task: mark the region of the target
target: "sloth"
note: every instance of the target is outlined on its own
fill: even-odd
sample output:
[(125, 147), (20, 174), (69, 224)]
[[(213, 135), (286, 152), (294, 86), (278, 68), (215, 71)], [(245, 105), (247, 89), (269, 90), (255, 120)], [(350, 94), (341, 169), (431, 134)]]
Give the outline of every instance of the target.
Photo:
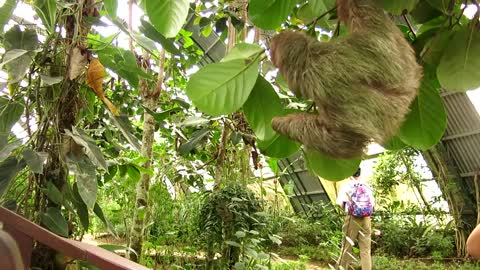
[(385, 143), (396, 134), (418, 92), (422, 76), (422, 67), (417, 63), (414, 51), (402, 33), (384, 11), (375, 4), (373, 0), (337, 0), (337, 12), (339, 21), (345, 24), (348, 34), (344, 37), (336, 38), (328, 42), (321, 42), (301, 32), (288, 30), (273, 37), (270, 46), (271, 61), (279, 70), (296, 96), (312, 100), (317, 108), (317, 112), (301, 112), (273, 118), (272, 127), (275, 131), (303, 144), (306, 149), (314, 150), (333, 158), (344, 159), (358, 158), (362, 156), (367, 145), (373, 141), (381, 144)]

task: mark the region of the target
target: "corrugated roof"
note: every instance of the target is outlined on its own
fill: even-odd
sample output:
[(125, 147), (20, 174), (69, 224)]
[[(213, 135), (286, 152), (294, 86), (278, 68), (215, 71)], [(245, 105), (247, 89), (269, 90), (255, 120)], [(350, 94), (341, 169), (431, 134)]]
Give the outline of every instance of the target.
[(466, 93), (446, 92), (442, 94), (447, 114), (447, 128), (444, 136), (442, 140), (447, 150), (450, 154), (458, 168), (461, 177), (469, 177), (474, 176), (476, 172), (480, 169), (480, 116), (470, 99)]

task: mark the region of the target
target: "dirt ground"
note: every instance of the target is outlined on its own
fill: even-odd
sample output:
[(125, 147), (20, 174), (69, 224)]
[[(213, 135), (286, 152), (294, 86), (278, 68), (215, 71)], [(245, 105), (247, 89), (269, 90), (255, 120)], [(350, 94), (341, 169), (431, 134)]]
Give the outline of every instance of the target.
[[(110, 235), (102, 235), (96, 236), (89, 234), (87, 234), (83, 236), (82, 242), (84, 242), (93, 245), (101, 245), (105, 244), (125, 246), (126, 242), (122, 239), (116, 239)], [(319, 264), (321, 263), (316, 262), (309, 262), (306, 269), (309, 270), (318, 270), (331, 269), (327, 266)], [(282, 258), (275, 260), (278, 261), (282, 261), (286, 262), (291, 261), (297, 261), (297, 259), (293, 257), (280, 257)]]

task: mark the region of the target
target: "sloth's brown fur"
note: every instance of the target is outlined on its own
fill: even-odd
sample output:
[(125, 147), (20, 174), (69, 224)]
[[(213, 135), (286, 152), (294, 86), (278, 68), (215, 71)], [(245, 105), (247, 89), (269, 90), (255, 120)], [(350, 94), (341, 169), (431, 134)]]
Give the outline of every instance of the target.
[(422, 68), (416, 61), (414, 52), (402, 33), (383, 11), (370, 0), (337, 0), (337, 11), (339, 18), (346, 26), (349, 34), (342, 38), (336, 38), (329, 42), (320, 42), (300, 32), (286, 31), (279, 34), (272, 39), (270, 50), (272, 62), (276, 66), (296, 95), (314, 101), (318, 109), (317, 113), (296, 113), (272, 119), (272, 126), (277, 132), (302, 143), (306, 148), (315, 150), (335, 158), (351, 158), (360, 157), (369, 142), (373, 140), (382, 144), (395, 135), (418, 91), (422, 75)]

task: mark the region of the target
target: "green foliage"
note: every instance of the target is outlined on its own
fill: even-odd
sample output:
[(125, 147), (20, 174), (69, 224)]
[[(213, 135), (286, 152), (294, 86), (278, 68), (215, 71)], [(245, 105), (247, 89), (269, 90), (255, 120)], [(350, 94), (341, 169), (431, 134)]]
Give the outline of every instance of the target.
[(262, 153), (267, 156), (274, 158), (285, 158), (290, 156), (294, 154), (299, 150), (301, 146), (300, 144), (289, 139), (285, 135), (276, 134), (273, 138), (267, 141), (263, 141), (259, 140), (258, 142), (258, 146)]
[(14, 10), (17, 4), (17, 1), (15, 0), (6, 0), (0, 8), (0, 34), (3, 34), (4, 27), (5, 25), (8, 21), (13, 13)]
[(322, 203), (318, 203), (311, 206), (308, 212), (308, 217), (297, 217), (290, 219), (285, 219), (281, 225), (278, 233), (282, 239), (282, 244), (279, 253), (289, 255), (293, 254), (298, 255), (305, 255), (313, 259), (325, 262), (329, 262), (338, 255), (343, 235), (342, 230), (344, 216), (339, 215), (331, 205)]
[[(234, 265), (238, 269), (245, 269), (253, 264), (257, 264), (261, 260), (268, 259), (269, 256), (260, 251), (261, 244), (267, 241), (261, 233), (263, 229), (266, 225), (261, 214), (262, 209), (260, 203), (253, 193), (239, 183), (229, 183), (218, 191), (214, 191), (207, 199), (200, 212), (200, 217), (198, 226), (199, 232), (199, 239), (203, 246), (211, 253), (217, 251), (221, 251), (223, 263), (229, 266)], [(280, 240), (273, 235), (269, 235), (269, 240), (276, 242)]]
[(269, 30), (273, 30), (286, 20), (288, 16), (297, 2), (296, 0), (270, 0), (266, 1), (262, 0), (250, 0), (249, 5), (249, 16), (253, 23), (257, 26), (263, 29)]
[(104, 7), (108, 14), (110, 18), (116, 18), (117, 14), (118, 3), (117, 0), (105, 0), (104, 3)]
[(305, 155), (309, 169), (310, 169), (322, 178), (333, 181), (338, 181), (343, 180), (347, 178), (352, 175), (358, 168), (361, 162), (361, 159), (353, 159), (349, 160), (333, 159), (316, 151), (312, 151), (306, 150)]
[(426, 150), (434, 146), (442, 137), (447, 125), (447, 118), (446, 111), (444, 107), (442, 99), (439, 93), (438, 81), (430, 75), (431, 76), (425, 75), (421, 85), (419, 94), (412, 104), (411, 109), (400, 129), (399, 134), (399, 138), (405, 143), (417, 149)]
[(452, 256), (455, 251), (454, 246), (454, 235), (452, 230), (437, 229), (430, 221), (417, 221), (415, 215), (411, 215), (405, 216), (401, 215), (387, 218), (375, 222), (375, 228), (381, 231), (381, 236), (374, 239), (376, 243), (376, 252), (380, 254), (386, 254), (400, 258), (405, 257), (426, 257), (434, 255), (444, 258)]
[(262, 49), (258, 45), (240, 44), (226, 56), (222, 62), (207, 65), (196, 73), (192, 75), (187, 85), (186, 92), (188, 96), (197, 107), (202, 111), (213, 116), (217, 116), (234, 112), (242, 106), (248, 98), (256, 82), (258, 75), (258, 71)]
[(480, 55), (480, 32), (476, 26), (464, 26), (454, 34), (451, 41), (445, 49), (442, 57), (437, 69), (437, 74), (440, 82), (443, 88), (453, 91), (466, 91), (476, 89), (480, 86), (480, 58), (477, 56)]
[(175, 37), (180, 30), (184, 23), (187, 17), (189, 8), (189, 0), (164, 0), (162, 1), (145, 1), (146, 7), (146, 12), (148, 15), (150, 20), (157, 30), (159, 32), (163, 35), (168, 38)]
[(49, 33), (53, 33), (54, 31), (56, 16), (57, 5), (57, 1), (53, 0), (36, 0), (34, 5), (37, 15), (41, 18), (42, 22), (46, 28)]
[(300, 256), (300, 260), (298, 261), (290, 261), (274, 263), (273, 264), (271, 269), (274, 270), (305, 270), (307, 266), (308, 258), (307, 256)]
[(384, 270), (455, 270), (469, 270), (478, 269), (479, 266), (478, 263), (470, 263), (459, 261), (460, 262), (447, 263), (449, 264), (434, 262), (436, 263), (430, 263), (419, 260), (402, 260), (389, 256), (373, 256), (373, 269)]
[(64, 237), (68, 237), (69, 232), (68, 231), (68, 225), (66, 220), (63, 216), (59, 209), (57, 208), (49, 207), (45, 213), (41, 213), (40, 216), (43, 224), (45, 224), (48, 229), (53, 232), (59, 235)]
[(405, 0), (401, 1), (381, 0), (376, 0), (378, 3), (382, 5), (385, 10), (392, 13), (397, 15), (401, 15), (404, 10), (410, 11), (411, 10), (416, 6), (419, 1), (420, 0)]
[(9, 52), (16, 50), (23, 50), (27, 52), (16, 57), (12, 60), (10, 59), (5, 65), (6, 70), (8, 71), (9, 76), (9, 82), (17, 82), (21, 80), (25, 75), (26, 71), (32, 62), (37, 48), (39, 44), (38, 37), (36, 31), (32, 29), (27, 29), (23, 30), (17, 25), (13, 27), (5, 33), (3, 44), (6, 52), (5, 53), (3, 61), (7, 58)]
[(255, 133), (258, 139), (263, 141), (272, 139), (276, 134), (271, 125), (272, 117), (283, 115), (284, 111), (279, 97), (269, 82), (262, 76), (258, 76), (256, 83), (248, 99), (243, 106), (243, 110), (246, 118), (249, 124)]

